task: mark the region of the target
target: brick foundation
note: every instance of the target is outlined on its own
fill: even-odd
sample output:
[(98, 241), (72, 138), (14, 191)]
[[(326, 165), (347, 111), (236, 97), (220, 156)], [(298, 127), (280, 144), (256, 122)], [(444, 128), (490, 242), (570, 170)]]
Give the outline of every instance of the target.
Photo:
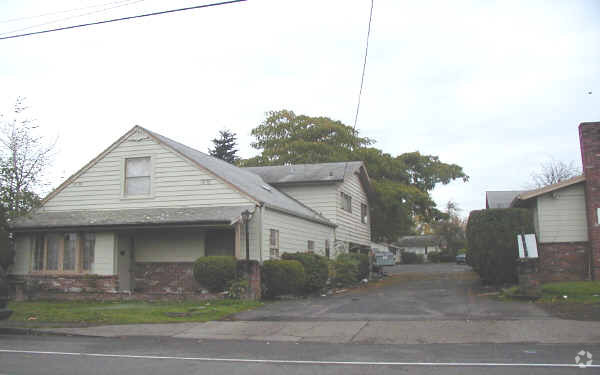
[[(167, 263), (160, 263), (135, 263), (135, 288), (133, 293), (125, 292), (119, 292), (118, 276), (78, 275), (37, 275), (13, 276), (10, 281), (13, 286), (13, 296), (18, 300), (30, 299), (77, 300), (199, 300), (223, 298), (224, 294), (220, 293), (216, 294), (210, 293), (195, 281), (193, 274), (193, 263), (189, 262)], [(248, 279), (249, 288), (248, 292), (244, 298), (257, 300), (261, 298), (261, 288), (260, 267), (258, 262), (251, 262), (240, 267), (241, 277)]]
[(188, 262), (170, 263), (156, 263), (136, 263), (135, 268), (135, 292), (155, 294), (187, 294), (202, 293), (203, 288), (194, 280), (193, 273), (193, 263)]
[(520, 264), (519, 269), (519, 284), (528, 287), (535, 287), (542, 283), (564, 281), (579, 281), (587, 279), (587, 256), (589, 248), (589, 242), (572, 242), (570, 243), (542, 243), (538, 244), (539, 258), (534, 263)]

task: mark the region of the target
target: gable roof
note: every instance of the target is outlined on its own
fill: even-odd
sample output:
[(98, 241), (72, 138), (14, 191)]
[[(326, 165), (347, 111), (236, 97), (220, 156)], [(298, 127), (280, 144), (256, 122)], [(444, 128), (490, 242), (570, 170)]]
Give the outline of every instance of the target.
[[(81, 175), (91, 168), (100, 160), (131, 136), (139, 132), (145, 133), (159, 144), (191, 162), (195, 166), (207, 171), (256, 203), (263, 204), (268, 208), (333, 227), (337, 226), (314, 210), (266, 183), (257, 175), (222, 160), (203, 153), (157, 133), (136, 125), (96, 157), (62, 183), (42, 200), (42, 206), (49, 200), (73, 182)], [(42, 214), (39, 212), (35, 212), (12, 221), (11, 226), (16, 226), (21, 220), (31, 221), (32, 217)]]
[(307, 164), (283, 165), (277, 166), (249, 167), (243, 168), (249, 171), (260, 176), (266, 182), (270, 184), (277, 185), (313, 183), (329, 183), (342, 182), (354, 173), (357, 173), (367, 193), (372, 193), (372, 186), (364, 165), (363, 161), (349, 161), (347, 162), (338, 162)]
[(515, 197), (524, 192), (525, 191), (519, 190), (513, 190), (509, 191), (486, 191), (486, 208), (506, 208), (510, 207), (511, 203)]
[(138, 127), (147, 133), (159, 143), (164, 145), (190, 161), (197, 166), (202, 167), (259, 203), (264, 203), (267, 207), (297, 216), (316, 221), (331, 226), (336, 226), (333, 223), (314, 210), (287, 195), (268, 184), (258, 175), (217, 158), (216, 158), (166, 137), (141, 127)]
[(512, 205), (518, 204), (518, 201), (524, 201), (549, 193), (571, 186), (577, 184), (582, 183), (586, 180), (584, 175), (579, 175), (560, 182), (537, 189), (529, 191), (523, 192), (514, 198)]

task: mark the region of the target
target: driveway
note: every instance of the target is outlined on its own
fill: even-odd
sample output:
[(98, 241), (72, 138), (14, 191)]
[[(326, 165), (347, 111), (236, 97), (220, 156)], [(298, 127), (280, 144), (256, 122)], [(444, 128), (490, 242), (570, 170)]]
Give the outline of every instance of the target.
[(491, 298), (469, 266), (446, 263), (444, 264), (400, 265), (386, 268), (389, 277), (378, 283), (337, 295), (306, 298), (305, 299), (275, 302), (255, 310), (242, 312), (234, 316), (232, 320), (253, 321), (407, 321), (460, 320), (464, 321), (479, 320), (536, 320), (550, 318), (548, 314), (533, 304), (527, 303), (497, 301)]

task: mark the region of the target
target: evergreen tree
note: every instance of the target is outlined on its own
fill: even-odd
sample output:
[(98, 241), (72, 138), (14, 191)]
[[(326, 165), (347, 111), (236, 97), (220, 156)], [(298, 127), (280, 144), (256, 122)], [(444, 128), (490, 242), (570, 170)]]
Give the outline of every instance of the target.
[(228, 162), (232, 164), (236, 162), (239, 158), (237, 155), (237, 135), (229, 130), (219, 130), (220, 138), (216, 138), (212, 140), (214, 147), (213, 149), (209, 149), (209, 154), (213, 156)]

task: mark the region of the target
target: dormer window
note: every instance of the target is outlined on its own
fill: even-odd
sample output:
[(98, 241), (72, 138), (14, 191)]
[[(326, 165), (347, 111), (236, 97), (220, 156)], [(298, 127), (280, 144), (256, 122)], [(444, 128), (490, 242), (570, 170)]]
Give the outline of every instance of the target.
[(151, 157), (136, 157), (134, 158), (129, 158), (125, 159), (125, 172), (124, 195), (129, 196), (150, 195), (151, 191)]

